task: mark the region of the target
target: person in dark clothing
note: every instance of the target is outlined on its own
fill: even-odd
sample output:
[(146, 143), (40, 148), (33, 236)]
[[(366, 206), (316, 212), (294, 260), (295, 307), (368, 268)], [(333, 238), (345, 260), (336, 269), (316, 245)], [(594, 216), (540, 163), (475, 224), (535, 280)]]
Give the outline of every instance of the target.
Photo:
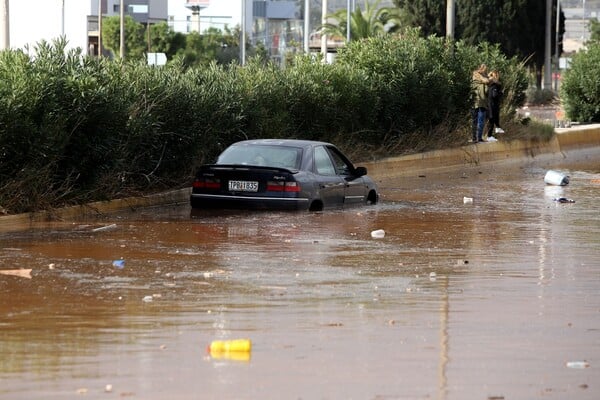
[(499, 72), (494, 70), (490, 72), (489, 76), (488, 91), (488, 133), (487, 135), (488, 139), (493, 138), (494, 130), (496, 126), (495, 133), (505, 133), (500, 126), (500, 105), (503, 94), (502, 86), (500, 80)]
[(476, 143), (484, 141), (483, 136), (484, 127), (486, 119), (488, 104), (488, 92), (489, 78), (487, 74), (487, 67), (485, 64), (481, 64), (479, 68), (473, 72), (471, 84), (474, 97), (474, 102), (471, 109), (472, 125), (472, 141)]

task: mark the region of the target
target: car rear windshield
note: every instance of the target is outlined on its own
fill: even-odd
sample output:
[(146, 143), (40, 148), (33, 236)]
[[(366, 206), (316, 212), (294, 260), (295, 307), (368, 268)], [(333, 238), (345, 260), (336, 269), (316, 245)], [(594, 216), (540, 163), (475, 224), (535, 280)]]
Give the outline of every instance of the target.
[(222, 153), (217, 160), (217, 164), (229, 164), (262, 166), (284, 168), (294, 170), (299, 170), (302, 158), (302, 149), (298, 147), (267, 145), (240, 145), (238, 146), (231, 146)]

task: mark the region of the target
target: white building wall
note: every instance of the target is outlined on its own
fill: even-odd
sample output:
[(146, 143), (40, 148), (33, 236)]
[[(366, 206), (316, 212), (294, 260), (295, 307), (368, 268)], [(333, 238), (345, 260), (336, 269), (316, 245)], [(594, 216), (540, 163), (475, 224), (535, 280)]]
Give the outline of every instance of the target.
[(90, 1), (78, 0), (9, 0), (10, 42), (10, 48), (24, 48), (28, 46), (32, 49), (38, 42), (45, 40), (49, 42), (53, 39), (60, 37), (63, 33), (63, 24), (62, 5), (64, 1), (64, 34), (68, 41), (67, 48), (81, 48), (85, 52), (87, 48), (87, 17), (90, 13)]

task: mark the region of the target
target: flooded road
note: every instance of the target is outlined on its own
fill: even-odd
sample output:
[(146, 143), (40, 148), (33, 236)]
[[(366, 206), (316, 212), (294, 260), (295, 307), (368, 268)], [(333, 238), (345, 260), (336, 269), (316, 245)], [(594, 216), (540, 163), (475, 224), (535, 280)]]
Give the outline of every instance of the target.
[[(544, 169), (522, 169), (505, 172), (490, 171), (404, 178), (382, 184), (382, 203), (372, 207), (317, 213), (208, 213), (190, 218), (188, 205), (150, 210), (103, 220), (41, 224), (32, 230), (0, 233), (0, 269), (32, 268), (31, 279), (0, 274), (0, 398), (5, 399), (439, 399), (598, 399), (600, 384), (600, 164), (564, 171), (572, 178), (566, 187), (544, 185)], [(206, 353), (212, 339), (250, 338), (253, 351), (227, 356)], [(372, 230), (384, 229), (384, 238), (371, 238)], [(575, 203), (556, 203), (558, 197), (573, 199)]]

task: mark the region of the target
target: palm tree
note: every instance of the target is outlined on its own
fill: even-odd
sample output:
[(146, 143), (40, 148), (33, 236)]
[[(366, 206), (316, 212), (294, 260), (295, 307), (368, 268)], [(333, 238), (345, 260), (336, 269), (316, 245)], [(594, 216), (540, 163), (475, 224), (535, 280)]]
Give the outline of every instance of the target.
[[(386, 7), (377, 8), (381, 0), (376, 0), (372, 5), (367, 1), (365, 4), (365, 10), (363, 11), (357, 6), (355, 11), (350, 14), (350, 39), (354, 40), (397, 32), (400, 28), (400, 18), (399, 9)], [(333, 22), (325, 24), (321, 27), (323, 33), (334, 36), (347, 37), (347, 9), (340, 9), (327, 17)]]

